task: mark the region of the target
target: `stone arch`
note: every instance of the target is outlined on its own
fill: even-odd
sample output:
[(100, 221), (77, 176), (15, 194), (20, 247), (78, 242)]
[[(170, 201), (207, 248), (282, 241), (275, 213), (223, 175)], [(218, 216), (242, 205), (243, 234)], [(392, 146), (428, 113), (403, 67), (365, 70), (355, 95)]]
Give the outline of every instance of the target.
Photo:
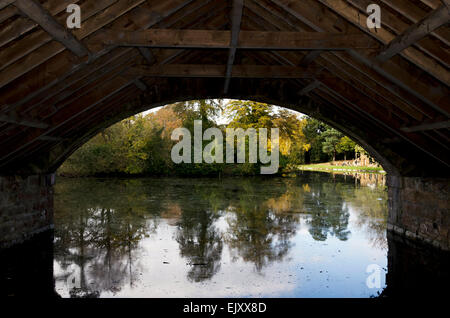
[[(74, 137), (61, 143), (42, 156), (36, 157), (26, 168), (36, 173), (52, 173), (74, 152), (86, 142), (105, 128), (135, 114), (157, 107), (181, 101), (200, 99), (241, 99), (267, 103), (297, 111), (320, 120), (328, 124), (353, 139), (367, 150), (384, 168), (390, 175), (400, 175), (400, 168), (395, 166), (395, 162), (403, 160), (378, 143), (373, 144), (374, 139), (365, 131), (356, 127), (343, 116), (330, 110), (325, 105), (305, 96), (296, 95), (294, 88), (289, 87), (289, 83), (282, 83), (275, 81), (259, 83), (255, 85), (241, 86), (239, 90), (235, 90), (226, 95), (219, 92), (206, 92), (207, 88), (194, 85), (186, 85), (186, 79), (177, 91), (167, 90), (160, 86), (155, 86), (144, 95), (123, 104), (123, 106), (108, 113), (101, 120), (96, 122), (77, 133)], [(256, 84), (252, 80), (249, 84)], [(170, 93), (177, 92), (169, 97)], [(173, 87), (171, 84), (166, 87)]]

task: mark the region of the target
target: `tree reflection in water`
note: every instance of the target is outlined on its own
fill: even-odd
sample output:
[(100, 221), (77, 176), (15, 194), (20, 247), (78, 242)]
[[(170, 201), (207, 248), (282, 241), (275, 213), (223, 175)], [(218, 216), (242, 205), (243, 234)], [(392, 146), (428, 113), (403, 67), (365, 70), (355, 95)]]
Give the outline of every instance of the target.
[[(97, 297), (103, 291), (118, 292), (128, 276), (130, 286), (136, 280), (138, 271), (132, 269), (139, 265), (138, 243), (143, 237), (148, 235), (155, 227), (148, 226), (145, 216), (147, 212), (134, 204), (140, 194), (132, 191), (127, 191), (128, 182), (107, 182), (107, 192), (100, 181), (83, 180), (79, 182), (63, 182), (59, 185), (55, 206), (57, 212), (55, 216), (55, 258), (66, 274), (60, 278), (64, 279), (69, 275), (75, 275), (74, 288), (70, 291), (71, 297)], [(85, 277), (89, 275), (89, 282)]]
[(229, 251), (232, 262), (252, 263), (257, 273), (264, 273), (264, 268), (275, 262), (283, 262), (289, 257), (296, 234), (300, 228), (305, 227), (315, 241), (326, 241), (330, 235), (342, 241), (350, 238), (349, 221), (350, 210), (357, 210), (357, 225), (367, 230), (374, 244), (385, 244), (385, 226), (386, 212), (385, 201), (378, 200), (381, 191), (357, 185), (341, 176), (333, 176), (315, 173), (305, 174), (297, 178), (270, 178), (190, 179), (138, 179), (128, 180), (76, 179), (70, 180), (60, 179), (56, 187), (55, 206), (55, 252), (56, 280), (66, 280), (69, 275), (75, 275), (80, 288), (72, 288), (69, 295), (73, 297), (98, 297), (104, 292), (114, 295), (126, 287), (131, 289), (142, 284), (140, 274), (151, 269), (144, 262), (152, 255), (147, 255), (143, 246), (152, 237), (158, 237), (160, 225), (165, 224), (173, 231), (173, 240), (178, 244), (179, 254), (186, 265), (187, 280), (192, 283), (208, 282), (222, 269), (224, 250)]

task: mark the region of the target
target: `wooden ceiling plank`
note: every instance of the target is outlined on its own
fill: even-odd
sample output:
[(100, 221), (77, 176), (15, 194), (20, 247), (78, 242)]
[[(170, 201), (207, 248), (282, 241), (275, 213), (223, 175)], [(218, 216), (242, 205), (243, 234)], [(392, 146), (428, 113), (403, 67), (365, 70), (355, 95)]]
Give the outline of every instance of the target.
[(17, 8), (42, 27), (45, 31), (51, 35), (53, 39), (61, 43), (72, 52), (80, 58), (89, 54), (88, 50), (81, 42), (76, 39), (74, 35), (59, 23), (55, 19), (40, 3), (33, 0), (17, 0), (13, 3)]
[[(380, 101), (383, 107), (389, 106), (387, 110), (391, 112), (391, 107), (396, 114), (396, 108), (400, 109), (407, 114), (416, 120), (421, 120), (424, 116), (415, 109), (404, 102), (378, 84), (369, 77), (362, 77), (358, 71), (353, 69), (351, 71), (346, 64), (342, 69), (343, 63), (339, 63), (339, 70), (336, 69), (336, 64), (329, 60), (330, 58), (337, 60), (331, 53), (324, 53), (328, 58), (324, 57), (327, 63), (321, 63), (324, 67), (331, 66), (335, 74), (345, 80), (350, 81), (355, 88), (359, 88), (362, 92), (367, 91), (366, 87), (371, 89), (370, 94), (371, 98)], [(275, 23), (273, 19), (269, 19), (268, 17), (263, 17), (266, 19), (265, 23), (270, 24)], [(315, 60), (323, 51), (311, 51), (316, 52), (313, 57)], [(306, 66), (301, 64), (309, 57), (308, 55), (302, 59), (299, 65)], [(281, 53), (271, 52), (280, 56)], [(404, 115), (400, 115), (400, 118), (405, 119)], [(290, 66), (292, 62), (288, 60)]]
[[(28, 55), (32, 53), (36, 54), (34, 51), (40, 48), (46, 44), (52, 41), (52, 37), (48, 33), (43, 30), (36, 30), (23, 38), (11, 44), (11, 45), (0, 51), (0, 60), (6, 61), (0, 65), (0, 70), (4, 69)], [(82, 13), (82, 22), (97, 14), (98, 13), (116, 1), (114, 0), (101, 0), (97, 1), (84, 2), (81, 6)], [(65, 23), (63, 15), (58, 20), (61, 24)]]
[[(326, 67), (331, 73), (336, 75), (336, 81), (344, 81), (354, 88), (356, 90), (364, 95), (373, 102), (378, 104), (379, 109), (385, 112), (394, 114), (403, 122), (410, 122), (412, 119), (417, 120), (421, 120), (424, 116), (407, 105), (406, 107), (402, 104), (395, 104), (378, 91), (379, 86), (372, 81), (365, 82), (354, 76), (351, 69), (340, 64), (335, 64), (331, 56), (327, 55), (323, 55), (317, 62)], [(360, 102), (364, 104), (364, 101)]]
[(48, 121), (50, 125), (48, 129), (35, 129), (23, 135), (18, 135), (17, 140), (21, 140), (18, 146), (16, 139), (11, 141), (7, 144), (2, 146), (0, 158), (1, 166), (5, 165), (14, 160), (14, 155), (21, 150), (33, 143), (38, 137), (49, 134), (59, 127), (83, 113), (91, 109), (101, 102), (125, 88), (133, 83), (132, 80), (119, 77), (105, 84), (102, 90), (95, 90), (91, 92), (83, 98), (84, 102), (82, 103), (85, 105), (90, 105), (80, 109), (79, 104), (83, 101), (77, 100), (72, 104), (64, 108), (64, 111), (58, 112), (51, 117)]
[[(447, 116), (450, 114), (448, 102), (449, 91), (447, 87), (441, 86), (430, 88), (430, 85), (423, 84), (423, 79), (416, 78), (412, 75), (414, 72), (408, 70), (408, 68), (400, 67), (392, 61), (388, 61), (381, 65), (374, 63), (371, 54), (363, 51), (350, 50), (348, 52), (352, 60), (368, 68), (372, 69), (379, 74), (378, 79), (384, 86), (390, 89), (394, 92), (404, 90), (414, 97), (419, 99), (432, 107), (437, 111)], [(336, 30), (334, 23), (337, 17), (334, 12), (327, 12), (316, 0), (304, 0), (300, 1), (290, 0), (270, 0), (279, 6), (313, 29), (320, 32), (335, 32)], [(351, 31), (353, 26), (349, 25)]]
[(450, 23), (450, 14), (446, 6), (442, 5), (441, 7), (433, 11), (421, 20), (407, 29), (388, 44), (382, 52), (380, 52), (376, 58), (379, 61), (383, 62), (400, 53), (421, 39), (429, 35), (433, 31), (445, 24)]
[[(427, 11), (424, 10), (418, 6), (411, 6), (411, 3), (407, 0), (394, 0), (396, 1), (388, 0), (379, 0), (383, 3), (404, 16), (408, 19), (413, 23), (417, 23), (419, 21), (425, 16), (427, 15)], [(432, 35), (436, 38), (442, 41), (446, 46), (450, 45), (450, 29), (446, 28), (445, 29), (441, 28), (432, 32)], [(441, 4), (440, 0), (436, 0), (438, 5), (432, 7), (435, 11)], [(396, 20), (401, 21), (400, 18)], [(382, 18), (385, 19), (385, 17)]]
[[(64, 46), (60, 45), (55, 45), (53, 41), (36, 50), (31, 54), (20, 60), (16, 63), (9, 66), (1, 72), (0, 83), (0, 87), (2, 87), (28, 72), (40, 65), (64, 50)], [(91, 34), (118, 18), (146, 0), (128, 0), (126, 1), (119, 1), (99, 13), (93, 17), (91, 17), (84, 22), (82, 28), (74, 32), (74, 36), (78, 39), (81, 40)], [(89, 2), (86, 5), (93, 3)]]
[(15, 0), (0, 0), (0, 10), (1, 10), (10, 5), (11, 4), (13, 4)]
[[(100, 118), (104, 121), (105, 119), (105, 113), (109, 113), (109, 108), (112, 106), (118, 106), (117, 102), (123, 101), (123, 93), (129, 94), (130, 91), (134, 92), (134, 96), (136, 96), (136, 89), (132, 89), (132, 84), (122, 90), (120, 90), (96, 106), (95, 111), (91, 113), (84, 113), (74, 118), (63, 126), (56, 130), (52, 131), (52, 135), (57, 136), (48, 138), (48, 136), (44, 134), (38, 137), (35, 141), (15, 154), (13, 158), (18, 158), (23, 159), (31, 156), (38, 151), (43, 151), (42, 143), (35, 142), (41, 140), (50, 141), (54, 145), (63, 141), (71, 140), (70, 136), (66, 136), (67, 132), (73, 131), (73, 127), (85, 127), (89, 125), (90, 121), (89, 119), (93, 117)], [(60, 140), (50, 140), (54, 138), (62, 138)], [(62, 129), (63, 134), (59, 133)], [(85, 142), (81, 142), (80, 147), (83, 143)], [(69, 122), (71, 125), (67, 125)]]
[(330, 103), (332, 106), (337, 108), (342, 111), (342, 114), (348, 114), (355, 119), (354, 124), (359, 125), (362, 130), (372, 128), (372, 132), (377, 135), (382, 136), (391, 135), (393, 132), (386, 130), (386, 128), (376, 121), (374, 121), (362, 110), (335, 92), (331, 89), (322, 85), (308, 95), (312, 97), (316, 96), (325, 101), (325, 104)]
[[(32, 20), (24, 17), (20, 17), (10, 23), (0, 30), (0, 47), (14, 40), (18, 37), (35, 28), (38, 24)], [(49, 0), (42, 5), (44, 9), (48, 11), (50, 15), (55, 16), (61, 12), (66, 10), (66, 7), (70, 4), (76, 4), (81, 0)], [(18, 12), (17, 8), (13, 6), (9, 7), (15, 10), (16, 14)]]
[[(159, 2), (144, 3), (143, 6), (146, 10), (139, 10), (140, 16), (133, 16), (133, 24), (130, 25), (129, 16), (124, 14), (144, 1), (130, 0), (125, 1), (120, 1), (97, 15), (95, 20), (98, 20), (96, 33), (91, 36), (87, 40), (88, 48), (92, 50), (89, 46), (89, 39), (98, 42), (97, 37), (103, 33), (102, 27), (108, 23), (114, 21), (112, 28), (119, 26), (121, 27), (126, 26), (130, 29), (140, 28), (144, 29), (152, 26), (159, 22), (166, 17), (183, 8), (193, 0), (175, 0), (170, 3), (166, 2)], [(81, 69), (90, 66), (86, 61), (80, 62), (75, 62), (75, 65), (67, 64), (68, 57), (61, 55), (52, 60), (52, 65), (59, 65), (52, 73), (48, 73), (46, 79), (46, 85), (42, 85), (41, 77), (42, 69), (46, 69), (49, 67), (45, 63), (42, 68), (27, 74), (27, 82), (28, 86), (39, 87), (39, 89), (35, 89), (30, 93), (26, 86), (21, 83), (17, 83), (13, 89), (8, 89), (4, 96), (7, 103), (17, 103), (21, 97), (45, 91), (47, 87), (50, 87), (66, 77), (70, 76)], [(0, 81), (0, 88), (13, 80), (29, 72), (34, 68), (44, 63), (49, 59), (42, 52), (33, 54), (35, 61), (27, 61), (18, 71), (12, 65), (6, 75), (4, 70), (1, 75), (5, 75), (4, 82)], [(95, 55), (90, 58), (90, 63), (110, 52), (114, 47), (94, 49)], [(151, 16), (147, 12), (152, 12)], [(91, 0), (88, 4), (92, 3)]]
[(417, 134), (408, 133), (401, 131), (394, 121), (390, 121), (385, 114), (375, 111), (376, 115), (369, 109), (374, 107), (370, 107), (370, 99), (365, 103), (360, 103), (361, 96), (358, 96), (357, 91), (353, 90), (350, 86), (346, 89), (336, 89), (335, 85), (342, 86), (347, 86), (342, 82), (330, 82), (326, 77), (322, 78), (318, 77), (317, 79), (321, 81), (322, 85), (331, 89), (336, 94), (356, 107), (362, 109), (366, 108), (365, 114), (374, 121), (377, 122), (391, 132), (435, 159), (450, 168), (450, 163), (449, 158), (442, 156), (442, 150), (435, 148), (433, 148)]
[[(359, 11), (344, 0), (319, 0), (317, 1), (329, 8), (366, 33), (386, 45), (388, 44), (397, 37), (388, 30), (384, 28), (376, 29), (368, 29), (365, 18), (361, 19), (361, 15)], [(448, 86), (450, 86), (450, 72), (444, 67), (420, 51), (413, 47), (409, 47), (401, 52), (401, 55), (432, 76)]]
[[(159, 56), (160, 55), (155, 55), (152, 57), (156, 60), (162, 59), (166, 59), (168, 57), (164, 55), (165, 54), (169, 52), (164, 52), (163, 51), (163, 55)], [(124, 53), (121, 53), (121, 57), (123, 54), (127, 54), (128, 58), (130, 58), (130, 53), (132, 49), (126, 49), (122, 48), (121, 50), (125, 50)], [(72, 86), (66, 86), (65, 90), (69, 90), (76, 91), (80, 88), (75, 88)], [(97, 76), (98, 77), (97, 75), (104, 73), (104, 69), (100, 69), (99, 71), (96, 71), (94, 80)], [(48, 100), (46, 98), (46, 103), (50, 102), (52, 104), (57, 102), (58, 101), (54, 99)], [(78, 82), (79, 82), (83, 84), (84, 85), (87, 83), (82, 77)], [(88, 83), (92, 82), (92, 77), (88, 79)], [(164, 64), (167, 62), (163, 60), (162, 60), (160, 64)], [(91, 66), (85, 68), (85, 69), (90, 70), (92, 65), (89, 65)], [(77, 76), (75, 77), (79, 77), (78, 73), (76, 74)], [(114, 59), (114, 57), (112, 57), (112, 62)], [(101, 66), (104, 67), (104, 66), (105, 65)], [(107, 64), (109, 63), (108, 61)]]
[(439, 7), (442, 3), (441, 0), (419, 0), (423, 3), (429, 7), (433, 9), (435, 9)]
[[(178, 10), (172, 14), (167, 17), (157, 24), (152, 27), (157, 28), (172, 28), (176, 29), (178, 24), (183, 28), (185, 28), (185, 25), (192, 22), (192, 20), (196, 20), (200, 19), (207, 14), (214, 13), (216, 7), (222, 5), (227, 5), (223, 1), (211, 0), (197, 0), (191, 2), (182, 9), (184, 10)], [(189, 16), (190, 22), (186, 21)]]
[(0, 11), (0, 23), (2, 23), (8, 19), (18, 14), (19, 14), (19, 10), (15, 7), (13, 6), (9, 6)]
[[(436, 41), (428, 37), (422, 37), (413, 43), (417, 48), (431, 56), (436, 59), (442, 64), (449, 69), (450, 57), (450, 52), (447, 50), (441, 48), (436, 42)], [(397, 16), (387, 9), (383, 9), (383, 14), (382, 23), (396, 33), (398, 38), (400, 34), (408, 31), (408, 29), (412, 27)], [(346, 0), (348, 1), (362, 12), (365, 12), (367, 7), (375, 1), (373, 0)], [(397, 1), (385, 1), (396, 5), (401, 2)], [(408, 8), (415, 8), (417, 7), (409, 5)], [(412, 22), (414, 23), (418, 22), (419, 19)], [(376, 3), (381, 5), (380, 1), (376, 2)], [(424, 17), (426, 15), (425, 13), (420, 17)]]
[(58, 110), (87, 94), (94, 89), (96, 89), (108, 81), (111, 80), (119, 74), (135, 63), (134, 58), (137, 54), (132, 52), (121, 57), (94, 73), (95, 74), (86, 80), (80, 81), (71, 86), (65, 90), (66, 93), (55, 97), (49, 100), (44, 104), (48, 106), (52, 105)]
[[(304, 29), (299, 27), (298, 23), (296, 24), (286, 18), (286, 12), (283, 16), (274, 7), (269, 5), (263, 1), (256, 1), (246, 1), (246, 7), (256, 14), (262, 17), (266, 21), (264, 22), (274, 25), (276, 22), (276, 26), (279, 30), (286, 31), (305, 31)], [(307, 66), (318, 57), (323, 52), (319, 50), (314, 50), (307, 53), (299, 64), (299, 66)], [(280, 24), (282, 23), (289, 26), (289, 29), (287, 29)]]
[[(356, 71), (351, 72), (352, 76), (356, 78), (365, 85), (367, 84), (376, 85), (379, 87), (376, 91), (383, 96), (383, 95), (390, 96), (390, 100), (393, 100), (398, 105), (400, 109), (408, 110), (409, 108), (411, 114), (417, 119), (417, 115), (416, 110), (431, 118), (434, 116), (435, 112), (432, 110), (423, 102), (403, 88), (398, 87), (385, 79), (381, 74), (369, 67), (348, 56), (348, 54), (344, 52), (334, 52), (333, 54), (340, 58), (345, 58), (345, 62), (355, 68), (356, 68)], [(266, 19), (267, 23), (274, 23), (275, 19)], [(333, 26), (329, 25), (329, 30), (331, 30)], [(316, 27), (316, 30), (321, 31), (321, 29)], [(258, 3), (265, 3), (263, 0)], [(442, 106), (447, 103), (442, 102)], [(302, 18), (301, 16), (297, 16), (297, 18)], [(298, 27), (297, 27), (298, 30), (303, 30)], [(317, 12), (313, 14), (317, 16)], [(302, 65), (300, 61), (299, 65)]]
[(36, 95), (32, 98), (21, 104), (15, 105), (15, 108), (23, 112), (28, 112), (35, 108), (39, 107), (43, 104), (54, 104), (62, 98), (69, 96), (78, 87), (90, 81), (100, 73), (102, 73), (104, 68), (120, 59), (127, 57), (131, 53), (132, 49), (126, 49), (122, 48), (114, 51), (109, 55), (101, 58), (92, 63), (87, 67), (61, 81)]

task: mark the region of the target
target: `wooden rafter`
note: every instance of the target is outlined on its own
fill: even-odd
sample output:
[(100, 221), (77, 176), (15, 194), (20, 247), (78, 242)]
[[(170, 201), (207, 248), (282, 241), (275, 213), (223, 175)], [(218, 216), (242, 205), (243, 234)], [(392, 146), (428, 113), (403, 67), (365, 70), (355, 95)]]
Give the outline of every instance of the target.
[(443, 25), (450, 22), (450, 15), (449, 8), (443, 5), (441, 7), (433, 11), (420, 21), (413, 25), (400, 35), (393, 40), (380, 52), (376, 58), (379, 61), (383, 62), (391, 58), (395, 55), (400, 53), (404, 50), (429, 34)]
[(34, 0), (15, 0), (14, 5), (31, 19), (41, 26), (44, 30), (48, 32), (55, 40), (61, 43), (68, 49), (79, 57), (87, 56), (89, 53), (88, 49), (79, 41), (71, 33), (55, 20), (51, 14), (46, 10), (42, 6), (42, 5)]
[[(361, 76), (357, 68), (353, 69), (349, 66), (345, 65), (330, 53), (324, 53), (328, 57), (325, 62), (320, 63), (325, 67), (332, 66), (333, 73), (343, 80), (350, 81), (355, 89), (358, 89), (364, 92), (373, 99), (380, 101), (380, 105), (383, 107), (388, 106), (388, 110), (397, 113), (395, 109), (399, 108), (407, 114), (417, 120), (422, 120), (422, 114), (415, 109), (398, 98), (375, 81), (370, 77)], [(313, 51), (302, 58), (299, 64), (294, 57), (292, 61), (281, 54), (288, 54), (286, 53), (276, 52), (272, 51), (272, 54), (276, 55), (281, 58), (285, 64), (292, 65), (301, 65), (308, 56), (312, 53), (319, 52), (317, 51)], [(282, 29), (281, 25), (277, 24), (278, 20), (271, 19), (268, 16), (262, 25), (267, 26), (274, 23), (280, 29)], [(339, 68), (335, 67), (336, 62), (339, 64)], [(405, 115), (398, 114), (402, 119)], [(318, 58), (316, 55), (314, 59)]]
[(243, 11), (243, 0), (233, 0), (232, 4), (231, 17), (231, 36), (230, 45), (225, 75), (224, 94), (228, 93), (229, 86), (232, 74), (232, 71), (237, 49), (239, 38), (240, 31), (241, 27), (241, 23)]
[(322, 54), (322, 51), (316, 50), (308, 53), (303, 57), (299, 64), (299, 66), (306, 66), (308, 65), (318, 57)]
[[(414, 23), (416, 23), (426, 16), (427, 12), (421, 8), (417, 6), (411, 6), (409, 0), (398, 0), (394, 1), (390, 0), (378, 0), (399, 13)], [(432, 31), (432, 35), (443, 42), (443, 43), (450, 46), (450, 30), (447, 28), (442, 28), (433, 32)], [(437, 9), (442, 3), (438, 0), (437, 1), (437, 5), (432, 8)], [(385, 22), (386, 14), (384, 14), (383, 22)], [(401, 23), (400, 19), (394, 19), (396, 20)]]
[[(21, 76), (29, 72), (58, 54), (64, 51), (65, 47), (58, 42), (53, 41), (38, 47), (28, 58), (21, 62), (19, 66), (13, 64), (2, 70), (2, 76), (0, 79), (0, 88)], [(92, 16), (85, 21), (83, 21), (83, 27), (73, 32), (76, 38), (81, 40), (110, 23), (117, 19), (137, 6), (146, 0), (129, 0), (127, 1), (118, 1), (104, 10), (104, 8), (94, 16)], [(91, 2), (87, 2), (85, 6), (95, 7), (95, 11), (102, 8)], [(67, 63), (67, 58), (63, 58), (62, 63)], [(82, 12), (86, 13), (82, 6)], [(71, 67), (72, 71), (75, 68)]]
[[(28, 32), (29, 32), (38, 26), (38, 24), (24, 16), (18, 18), (7, 25), (0, 30), (0, 47), (7, 44)], [(79, 0), (48, 0), (42, 5), (52, 16), (56, 16), (63, 11), (65, 11), (69, 4), (75, 4), (79, 2)], [(10, 9), (14, 9), (19, 14), (19, 10), (14, 6), (10, 6)], [(2, 22), (0, 18), (0, 23)], [(5, 10), (0, 12), (7, 11)]]
[(0, 122), (4, 122), (17, 125), (29, 127), (39, 128), (44, 129), (48, 127), (48, 124), (44, 123), (44, 122), (31, 119), (20, 118), (20, 117), (9, 115), (4, 115), (0, 114)]
[(309, 94), (309, 93), (317, 88), (321, 85), (319, 81), (315, 80), (303, 88), (300, 92), (300, 95), (305, 95)]
[(446, 121), (439, 122), (433, 123), (428, 123), (415, 126), (407, 127), (402, 127), (401, 130), (405, 132), (417, 132), (431, 130), (441, 129), (445, 129), (450, 128), (450, 119)]
[(34, 142), (41, 137), (49, 134), (67, 122), (75, 118), (85, 112), (89, 110), (134, 82), (128, 79), (116, 78), (116, 80), (105, 84), (102, 90), (97, 90), (92, 92), (84, 97), (84, 103), (89, 104), (81, 110), (79, 108), (79, 104), (75, 102), (65, 108), (64, 112), (59, 112), (53, 115), (49, 120), (51, 126), (47, 129), (36, 129), (27, 134), (23, 142), (18, 146), (15, 140), (11, 140), (7, 145), (3, 147), (2, 155), (0, 157), (1, 165), (4, 165), (13, 160), (15, 154)]
[(135, 79), (134, 82), (134, 83), (140, 90), (145, 92), (145, 90), (146, 92), (148, 88), (147, 86), (144, 82), (139, 79)]
[(155, 64), (156, 60), (152, 52), (147, 48), (143, 47), (138, 47), (139, 51), (141, 54), (145, 59), (149, 65)]
[[(411, 98), (418, 99), (446, 116), (450, 116), (450, 108), (447, 101), (449, 93), (447, 87), (441, 87), (440, 91), (431, 91), (429, 86), (424, 83), (421, 79), (415, 78), (414, 73), (407, 68), (401, 67), (392, 61), (388, 61), (381, 65), (373, 62), (373, 58), (370, 53), (359, 50), (351, 50), (345, 53), (338, 53), (349, 58), (350, 63), (355, 63), (358, 69), (363, 70), (369, 76), (377, 79), (380, 84), (393, 92), (402, 96), (407, 100)], [(333, 32), (335, 28), (334, 22), (337, 17), (330, 12), (324, 12), (322, 7), (314, 0), (305, 0), (301, 1), (289, 0), (270, 0), (294, 16), (314, 30), (321, 32)], [(317, 15), (320, 11), (324, 16), (319, 23), (317, 20)], [(352, 26), (347, 27), (353, 30)], [(362, 38), (365, 35), (361, 34)]]
[(14, 3), (15, 0), (0, 0), (0, 10), (1, 10), (11, 4)]
[[(386, 45), (396, 38), (396, 36), (386, 28), (381, 28), (374, 31), (368, 28), (366, 23), (366, 19), (362, 19), (359, 10), (350, 5), (346, 0), (319, 0), (317, 1), (329, 8), (348, 21), (373, 38), (378, 40)], [(409, 47), (401, 52), (401, 55), (419, 67), (426, 72), (446, 85), (450, 86), (450, 72), (444, 67), (414, 47)], [(307, 3), (311, 1), (306, 0)]]
[[(418, 49), (434, 58), (447, 67), (449, 67), (450, 59), (450, 52), (447, 50), (443, 50), (436, 44), (436, 40), (428, 36), (421, 39), (414, 44)], [(398, 15), (384, 8), (380, 1), (375, 2), (379, 4), (383, 7), (382, 16), (382, 21), (383, 27), (387, 27), (396, 33), (397, 37), (408, 30), (412, 26), (403, 20), (398, 18)], [(403, 0), (389, 1), (385, 0), (384, 3), (399, 10), (399, 6), (401, 8), (400, 13), (404, 15), (405, 11), (411, 12), (411, 7), (414, 8), (408, 4), (408, 0)], [(374, 0), (348, 0), (351, 4), (357, 8), (362, 12), (365, 13), (368, 6), (374, 2)], [(450, 40), (450, 34), (446, 35), (444, 28), (429, 33), (442, 41), (447, 45), (450, 44), (446, 39)], [(416, 13), (414, 14), (414, 19), (410, 19), (414, 24), (426, 16), (426, 11)]]

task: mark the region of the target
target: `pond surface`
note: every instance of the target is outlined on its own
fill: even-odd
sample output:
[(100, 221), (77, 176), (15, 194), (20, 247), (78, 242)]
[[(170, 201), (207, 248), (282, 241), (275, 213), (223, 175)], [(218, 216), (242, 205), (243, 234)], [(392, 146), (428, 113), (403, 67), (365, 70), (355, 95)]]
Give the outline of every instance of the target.
[[(387, 242), (386, 235), (387, 197), (383, 177), (379, 175), (360, 175), (356, 177), (305, 172), (295, 178), (251, 178), (193, 179), (161, 178), (125, 179), (69, 179), (59, 178), (55, 190), (55, 217), (54, 262), (55, 290), (64, 297), (374, 297), (384, 289), (387, 264)], [(368, 280), (373, 273), (379, 276)]]

